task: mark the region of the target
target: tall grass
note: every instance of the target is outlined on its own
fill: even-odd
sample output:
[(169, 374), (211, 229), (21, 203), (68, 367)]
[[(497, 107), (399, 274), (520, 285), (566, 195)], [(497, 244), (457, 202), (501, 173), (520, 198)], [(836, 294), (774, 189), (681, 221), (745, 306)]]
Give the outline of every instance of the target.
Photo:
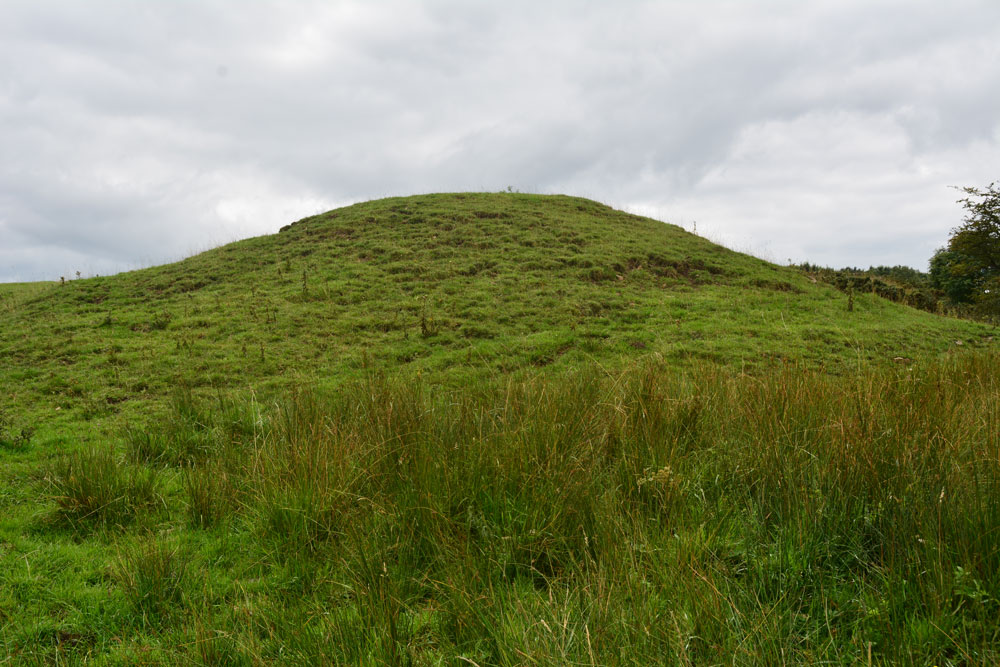
[(166, 543), (148, 541), (143, 544), (125, 550), (119, 554), (116, 571), (118, 581), (142, 626), (157, 625), (168, 621), (172, 610), (182, 602), (187, 565), (184, 554), (180, 553), (179, 549)]
[(306, 661), (410, 663), (457, 655), (479, 664), (660, 662), (745, 664), (887, 662), (994, 665), (1000, 658), (1000, 410), (995, 355), (981, 353), (917, 369), (866, 369), (841, 378), (792, 367), (759, 376), (734, 376), (711, 366), (680, 373), (652, 362), (614, 377), (589, 371), (567, 379), (485, 383), (457, 392), (377, 376), (330, 393), (301, 390), (265, 410), (253, 401), (207, 409), (217, 443), (190, 465), (187, 489), (193, 527), (229, 520), (252, 532), (266, 562), (287, 575), (285, 590), (267, 598), (265, 640), (256, 630), (255, 660), (284, 655)]
[(121, 525), (129, 523), (137, 517), (145, 515), (160, 502), (156, 470), (122, 465), (110, 447), (90, 447), (61, 457), (48, 466), (45, 477), (50, 495), (58, 506), (58, 518), (76, 526), (89, 525)]

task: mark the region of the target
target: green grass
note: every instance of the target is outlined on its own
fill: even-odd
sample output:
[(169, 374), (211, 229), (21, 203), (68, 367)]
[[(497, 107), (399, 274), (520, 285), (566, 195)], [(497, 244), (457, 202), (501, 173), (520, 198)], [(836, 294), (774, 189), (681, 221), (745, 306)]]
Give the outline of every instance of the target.
[(251, 387), (257, 391), (289, 387), (317, 375), (331, 384), (360, 376), (372, 368), (421, 373), (456, 387), (475, 379), (540, 368), (556, 372), (594, 363), (612, 369), (637, 357), (659, 355), (679, 365), (703, 358), (736, 369), (751, 369), (794, 358), (837, 371), (856, 366), (859, 359), (924, 358), (954, 347), (956, 340), (975, 345), (993, 332), (985, 326), (924, 314), (865, 293), (857, 295), (854, 313), (847, 313), (847, 297), (829, 286), (811, 283), (800, 271), (779, 267), (720, 247), (676, 227), (575, 198), (511, 194), (453, 194), (382, 200), (361, 204), (300, 221), (280, 234), (237, 242), (170, 265), (106, 277), (0, 288), (0, 406), (15, 407), (33, 420), (59, 424), (142, 414), (180, 384), (199, 391)]
[[(251, 399), (198, 406), (209, 445), (203, 457), (151, 468), (163, 482), (163, 503), (148, 506), (141, 526), (57, 503), (15, 541), (4, 545), (2, 647), (16, 660), (98, 657), (165, 663), (254, 664), (282, 659), (306, 663), (438, 664), (461, 656), (478, 664), (817, 663), (995, 664), (1000, 656), (1000, 472), (1000, 409), (995, 354), (982, 352), (917, 370), (887, 368), (839, 377), (791, 365), (748, 378), (708, 365), (684, 371), (647, 363), (613, 375), (582, 371), (559, 378), (503, 383), (484, 381), (456, 390), (375, 376), (329, 391), (303, 389), (265, 407)], [(97, 449), (89, 484), (113, 497), (132, 498), (120, 489), (135, 471), (124, 455), (111, 468)], [(166, 433), (184, 434), (190, 405), (183, 397), (156, 418)], [(37, 480), (31, 491), (46, 494), (46, 480)]]
[(1000, 415), (990, 326), (931, 315), (868, 294), (844, 295), (797, 272), (729, 251), (671, 226), (570, 197), (458, 194), (381, 200), (306, 219), (277, 235), (238, 242), (171, 265), (109, 277), (0, 287), (0, 664), (100, 662), (110, 664), (443, 664), (730, 664), (833, 663), (996, 664), (1000, 655), (1000, 473)]

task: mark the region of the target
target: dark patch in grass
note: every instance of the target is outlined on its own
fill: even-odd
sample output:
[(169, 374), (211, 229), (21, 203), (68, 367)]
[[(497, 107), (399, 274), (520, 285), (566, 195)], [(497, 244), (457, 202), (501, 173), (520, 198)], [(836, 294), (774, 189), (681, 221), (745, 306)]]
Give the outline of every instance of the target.
[(754, 279), (751, 284), (755, 287), (768, 290), (800, 294), (805, 291), (801, 288), (786, 281), (782, 281), (761, 279)]
[(496, 337), (496, 332), (488, 328), (471, 324), (461, 326), (459, 332), (463, 337), (473, 339), (491, 339)]
[(15, 425), (14, 420), (4, 411), (0, 408), (0, 450), (6, 450), (18, 452), (26, 451), (29, 447), (35, 431), (32, 427)]
[(694, 280), (698, 280), (698, 272), (705, 272), (714, 276), (723, 275), (725, 270), (700, 258), (687, 257), (679, 260), (672, 260), (655, 253), (649, 253), (646, 258), (645, 265), (654, 275), (670, 278), (682, 278)]

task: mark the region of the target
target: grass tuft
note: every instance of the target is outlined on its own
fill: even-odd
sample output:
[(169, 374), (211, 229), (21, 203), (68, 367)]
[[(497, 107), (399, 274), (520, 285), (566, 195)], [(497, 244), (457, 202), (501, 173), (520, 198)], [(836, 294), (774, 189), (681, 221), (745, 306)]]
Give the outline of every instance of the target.
[(49, 467), (46, 477), (50, 497), (56, 502), (59, 516), (73, 525), (92, 524), (125, 524), (159, 504), (158, 479), (155, 470), (125, 466), (119, 462), (110, 448), (96, 446), (63, 456)]
[(171, 620), (171, 615), (184, 601), (188, 575), (188, 557), (176, 545), (154, 539), (127, 547), (119, 554), (116, 569), (116, 579), (142, 626), (160, 627)]

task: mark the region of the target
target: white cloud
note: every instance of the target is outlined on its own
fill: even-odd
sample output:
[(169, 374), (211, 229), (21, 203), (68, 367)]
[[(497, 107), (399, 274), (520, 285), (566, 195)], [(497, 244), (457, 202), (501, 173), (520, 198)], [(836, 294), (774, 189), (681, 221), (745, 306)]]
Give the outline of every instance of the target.
[[(984, 168), (1000, 171), (1000, 160), (994, 143), (984, 142), (927, 155), (917, 155), (910, 135), (894, 114), (868, 114), (841, 112), (814, 113), (786, 121), (769, 121), (745, 128), (727, 156), (688, 192), (666, 208), (645, 204), (652, 213), (700, 221), (702, 229), (737, 247), (765, 252), (777, 261), (794, 260), (833, 265), (910, 264), (923, 269), (934, 249), (946, 241), (949, 229), (958, 222), (962, 211), (955, 204), (958, 194), (946, 186), (977, 182), (977, 173)], [(756, 245), (766, 239), (767, 246)]]
[(683, 222), (698, 219), (702, 229), (744, 248), (762, 248), (776, 257), (833, 264), (906, 263), (920, 267), (962, 216), (947, 185), (981, 185), (997, 179), (1000, 136), (1000, 6), (990, 0), (958, 0), (946, 7), (936, 2), (694, 2), (568, 3), (363, 2), (41, 3), (10, 1), (0, 7), (0, 230), (0, 279), (58, 277), (69, 261), (103, 268), (161, 261), (238, 236), (263, 233), (320, 208), (373, 197), (431, 191), (504, 188), (578, 194)]

